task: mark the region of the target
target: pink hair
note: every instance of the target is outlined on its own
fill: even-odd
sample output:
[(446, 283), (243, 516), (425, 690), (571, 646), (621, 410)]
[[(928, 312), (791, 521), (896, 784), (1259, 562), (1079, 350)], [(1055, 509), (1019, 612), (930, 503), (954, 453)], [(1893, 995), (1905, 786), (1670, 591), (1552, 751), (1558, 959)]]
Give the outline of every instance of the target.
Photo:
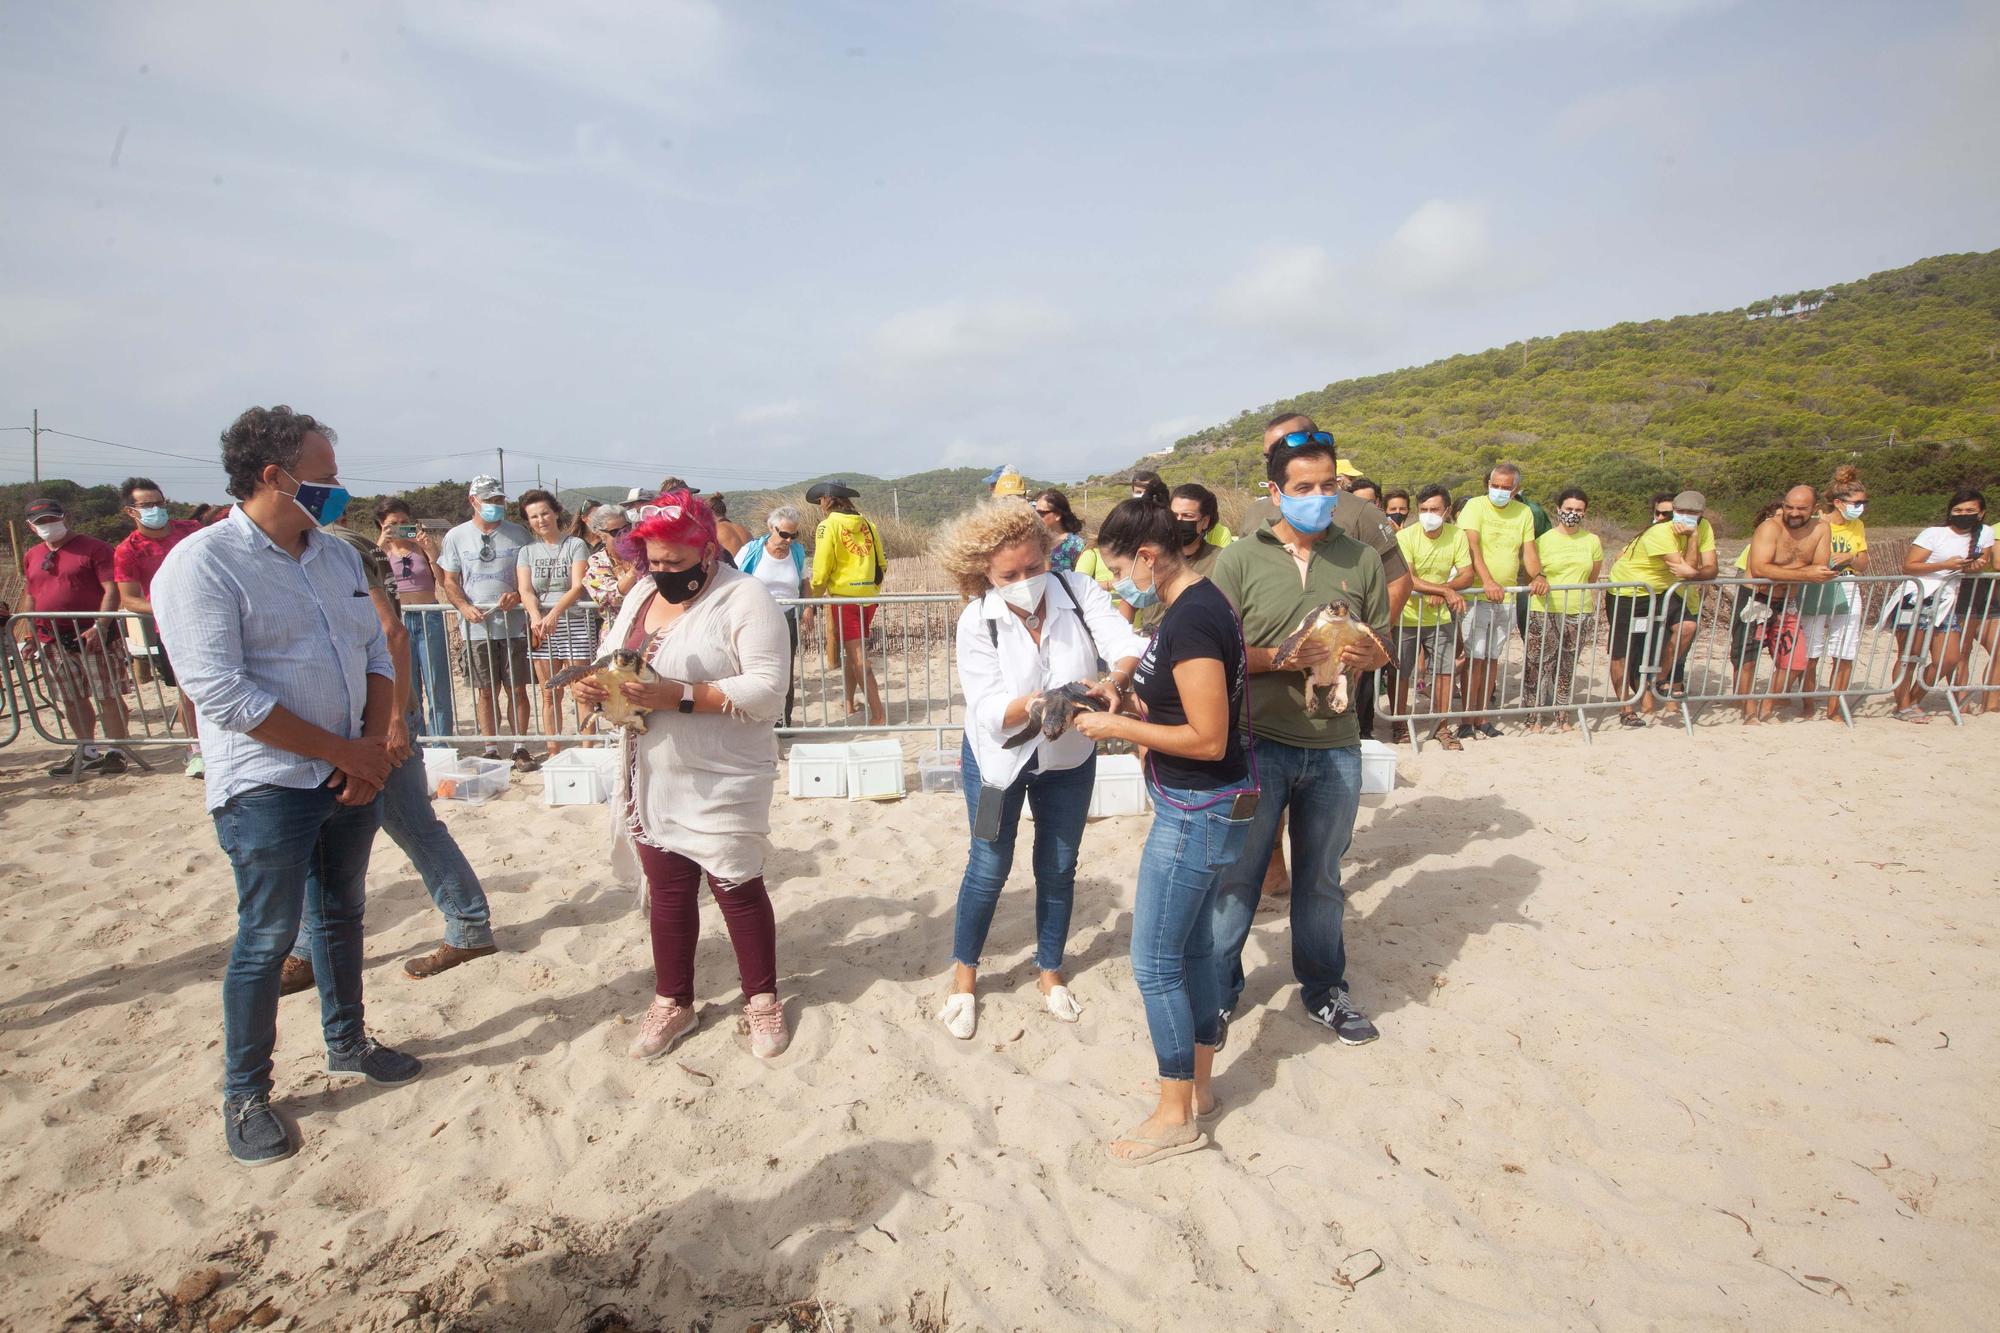
[(639, 519), (619, 539), (617, 553), (626, 563), (643, 567), (647, 563), (646, 542), (651, 541), (699, 548), (705, 555), (710, 546), (717, 544), (717, 527), (715, 517), (707, 504), (683, 488), (662, 494), (642, 507), (657, 507), (677, 512)]

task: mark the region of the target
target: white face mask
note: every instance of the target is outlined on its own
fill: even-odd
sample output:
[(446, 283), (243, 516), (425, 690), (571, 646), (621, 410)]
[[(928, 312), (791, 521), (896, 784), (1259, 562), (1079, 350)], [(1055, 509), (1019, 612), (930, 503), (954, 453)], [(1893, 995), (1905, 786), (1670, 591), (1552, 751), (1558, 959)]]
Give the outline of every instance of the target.
[(1443, 526), (1445, 519), (1443, 514), (1429, 511), (1423, 511), (1418, 514), (1418, 520), (1424, 532), (1436, 532)]
[(54, 542), (62, 540), (68, 533), (67, 523), (59, 520), (39, 525), (31, 525), (39, 538), (46, 542)]
[(995, 590), (1008, 605), (1021, 612), (1031, 614), (1043, 599), (1045, 582), (1048, 576), (1046, 572), (1031, 575), (1014, 583), (997, 586)]

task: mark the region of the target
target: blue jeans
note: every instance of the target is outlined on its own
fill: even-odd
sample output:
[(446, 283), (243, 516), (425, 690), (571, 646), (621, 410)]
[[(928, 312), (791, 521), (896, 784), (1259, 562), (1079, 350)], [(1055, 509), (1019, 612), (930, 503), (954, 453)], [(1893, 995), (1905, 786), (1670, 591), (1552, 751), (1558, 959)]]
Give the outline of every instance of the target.
[(362, 991), (364, 884), (370, 849), (377, 829), (379, 801), (358, 807), (340, 806), (329, 788), (297, 789), (266, 785), (242, 792), (212, 813), (219, 843), (234, 868), (238, 900), (238, 928), (224, 977), (225, 1095), (269, 1094), (282, 965), (305, 916), (322, 923), (313, 944), (313, 963), (320, 994), (323, 1031), (328, 1050), (346, 1050), (365, 1038)]
[[(1094, 779), (1095, 754), (1076, 767), (1052, 772), (1025, 771), (1006, 789), (999, 835), (991, 843), (973, 837), (956, 907), (953, 945), (955, 962), (977, 967), (1002, 888), (1009, 874), (1024, 800), (1031, 805), (1035, 818), (1033, 858), (1036, 887), (1037, 968), (1056, 972), (1061, 966), (1073, 905), (1075, 872)], [(962, 746), (962, 784), (967, 804), (969, 825), (975, 820), (982, 781), (969, 741)]]
[[(435, 814), (421, 752), (415, 752), (390, 772), (379, 802), (381, 827), (409, 857), (445, 921), (445, 942), (459, 948), (483, 948), (493, 945), (489, 905), (477, 875), (445, 825)], [(308, 910), (292, 955), (312, 960), (316, 922)]]
[(403, 618), (409, 638), (411, 660), (416, 679), (413, 683), (420, 706), (422, 726), (417, 734), (432, 736), (451, 736), (455, 731), (448, 635), (444, 614), (439, 612), (404, 611)]
[(1132, 926), (1131, 953), (1134, 979), (1141, 994), (1161, 1079), (1192, 1080), (1196, 1044), (1215, 1045), (1221, 1006), (1218, 974), (1212, 958), (1215, 908), (1222, 872), (1240, 859), (1252, 821), (1228, 819), (1231, 797), (1206, 810), (1177, 810), (1163, 797), (1191, 806), (1216, 799), (1213, 792), (1153, 786), (1155, 818), (1140, 860)]
[(1212, 924), (1222, 1011), (1233, 1012), (1244, 985), (1241, 955), (1250, 931), (1264, 875), (1279, 834), (1280, 821), (1288, 812), (1292, 851), (1290, 917), (1293, 970), (1308, 1009), (1316, 1008), (1346, 985), (1340, 862), (1349, 848), (1359, 799), (1361, 761), (1358, 747), (1310, 749), (1256, 737), (1253, 742), (1262, 795), (1240, 858), (1222, 875)]

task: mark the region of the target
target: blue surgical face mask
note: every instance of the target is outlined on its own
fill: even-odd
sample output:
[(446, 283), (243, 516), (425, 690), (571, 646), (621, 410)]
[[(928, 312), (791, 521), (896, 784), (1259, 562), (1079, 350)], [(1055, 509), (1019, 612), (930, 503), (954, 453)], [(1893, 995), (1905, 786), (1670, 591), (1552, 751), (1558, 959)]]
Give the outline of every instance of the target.
[(1146, 609), (1156, 604), (1159, 600), (1156, 590), (1151, 588), (1140, 589), (1128, 575), (1121, 579), (1114, 585), (1113, 592), (1120, 599), (1135, 609)]
[(492, 502), (483, 502), (480, 506), (479, 512), (482, 520), (489, 523), (498, 523), (504, 520), (506, 512), (504, 503)]
[(1842, 506), (1842, 512), (1847, 521), (1861, 520), (1866, 508), (1865, 503), (1846, 504)]
[(305, 483), (291, 477), (298, 489), (291, 497), (316, 525), (323, 526), (336, 522), (343, 515), (352, 495), (344, 486), (315, 483)]
[(169, 511), (163, 506), (148, 506), (138, 509), (139, 522), (142, 527), (150, 529), (164, 529), (169, 523)]
[(1672, 522), (1676, 528), (1684, 530), (1692, 530), (1699, 526), (1701, 515), (1688, 513), (1681, 511), (1675, 511)]
[(1338, 502), (1338, 495), (1321, 495), (1299, 496), (1280, 494), (1278, 504), (1283, 520), (1298, 533), (1308, 535), (1324, 532), (1331, 524), (1333, 512)]
[(1513, 492), (1509, 489), (1490, 485), (1487, 494), (1490, 503), (1496, 507), (1504, 507), (1510, 503), (1513, 498)]

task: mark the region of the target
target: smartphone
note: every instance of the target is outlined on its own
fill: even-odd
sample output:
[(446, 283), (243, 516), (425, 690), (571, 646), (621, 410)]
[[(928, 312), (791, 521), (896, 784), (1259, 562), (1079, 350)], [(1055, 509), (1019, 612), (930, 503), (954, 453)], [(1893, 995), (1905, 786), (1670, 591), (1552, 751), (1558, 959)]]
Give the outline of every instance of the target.
[(418, 524), (395, 524), (390, 527), (390, 536), (397, 539), (408, 540), (414, 539), (419, 536), (421, 530)]
[(1260, 791), (1238, 792), (1232, 800), (1229, 818), (1233, 821), (1243, 821), (1253, 817), (1259, 805)]
[(1000, 836), (1006, 790), (982, 783), (975, 808), (972, 833), (976, 840), (991, 842)]

